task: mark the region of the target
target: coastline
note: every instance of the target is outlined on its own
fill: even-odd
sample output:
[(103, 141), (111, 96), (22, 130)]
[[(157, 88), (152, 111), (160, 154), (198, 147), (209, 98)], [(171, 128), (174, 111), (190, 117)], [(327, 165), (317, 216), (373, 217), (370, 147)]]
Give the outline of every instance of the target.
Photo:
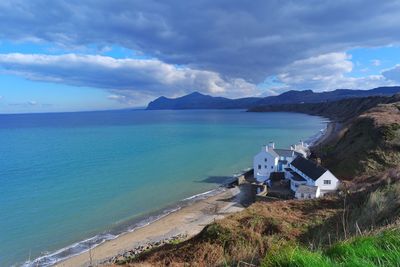
[(340, 123), (332, 121), (329, 121), (327, 124), (326, 128), (324, 129), (322, 133), (315, 141), (310, 143), (310, 148), (314, 147), (314, 148), (321, 145), (325, 143), (335, 136), (335, 135), (340, 129)]
[[(223, 187), (218, 187), (216, 189), (195, 195), (179, 201), (181, 205), (185, 201), (184, 205), (169, 209), (152, 219), (123, 232), (104, 238), (89, 250), (89, 248), (85, 248), (72, 254), (64, 253), (65, 258), (60, 257), (56, 262), (46, 263), (46, 266), (86, 266), (100, 264), (134, 249), (138, 247), (156, 243), (164, 243), (165, 240), (172, 240), (178, 236), (188, 238), (190, 238), (197, 234), (207, 225), (230, 214), (243, 210), (245, 206), (241, 202), (245, 202), (249, 199), (248, 195), (239, 201), (240, 189), (236, 187), (228, 189)], [(329, 126), (332, 122), (328, 122), (326, 128), (317, 133), (309, 138), (310, 142), (309, 144), (313, 146), (329, 136), (332, 132)], [(94, 244), (91, 240), (99, 237), (96, 236), (70, 246), (79, 246), (84, 242)], [(36, 266), (34, 261), (29, 266)]]
[(55, 263), (54, 266), (60, 266), (64, 267), (71, 266), (86, 266), (100, 264), (116, 256), (124, 253), (140, 246), (146, 246), (152, 243), (162, 242), (173, 239), (178, 236), (185, 236), (185, 238), (189, 238), (197, 234), (208, 224), (217, 219), (221, 219), (230, 214), (243, 210), (245, 207), (244, 203), (248, 202), (251, 194), (248, 193), (249, 188), (232, 187), (225, 190), (214, 195), (196, 201), (159, 219), (133, 231), (124, 233), (111, 240), (108, 240), (89, 250)]

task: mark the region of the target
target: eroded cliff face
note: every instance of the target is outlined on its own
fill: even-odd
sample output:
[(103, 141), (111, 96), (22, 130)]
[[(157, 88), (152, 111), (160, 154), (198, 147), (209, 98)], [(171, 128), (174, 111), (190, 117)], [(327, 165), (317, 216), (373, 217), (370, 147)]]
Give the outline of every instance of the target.
[(337, 136), (329, 141), (320, 145), (314, 149), (315, 154), (322, 159), (324, 165), (330, 169), (340, 178), (350, 180), (357, 176), (362, 176), (375, 175), (390, 168), (395, 167), (400, 165), (400, 101), (388, 104), (378, 104), (374, 107), (353, 118), (348, 119), (343, 125), (342, 129), (336, 133)]

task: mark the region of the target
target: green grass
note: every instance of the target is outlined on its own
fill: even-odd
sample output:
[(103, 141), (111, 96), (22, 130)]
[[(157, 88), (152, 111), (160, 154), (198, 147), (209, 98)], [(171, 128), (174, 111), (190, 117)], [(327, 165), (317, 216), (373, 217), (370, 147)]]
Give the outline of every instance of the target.
[(387, 230), (374, 235), (359, 237), (338, 243), (323, 251), (311, 251), (303, 247), (297, 246), (289, 246), (279, 249), (275, 249), (268, 254), (262, 262), (262, 266), (268, 267), (271, 266), (288, 267), (341, 266), (351, 267), (393, 266), (400, 266), (400, 229), (395, 230)]

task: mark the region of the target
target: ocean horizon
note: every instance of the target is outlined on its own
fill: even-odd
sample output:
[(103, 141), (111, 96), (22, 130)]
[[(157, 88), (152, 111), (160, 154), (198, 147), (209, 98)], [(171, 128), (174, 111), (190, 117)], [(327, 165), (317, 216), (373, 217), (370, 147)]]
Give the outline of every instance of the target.
[(313, 140), (326, 126), (326, 118), (296, 113), (275, 112), (271, 113), (252, 113), (241, 110), (168, 110), (158, 111), (136, 110), (105, 111), (70, 113), (0, 114), (0, 177), (2, 184), (0, 188), (0, 235), (2, 239), (0, 246), (0, 265), (35, 265), (31, 260), (42, 258), (41, 265), (49, 265), (61, 259), (86, 250), (90, 247), (147, 224), (196, 200), (222, 190), (220, 186), (245, 169), (251, 167), (253, 157), (267, 141), (275, 141), (277, 147), (286, 147), (300, 140)]

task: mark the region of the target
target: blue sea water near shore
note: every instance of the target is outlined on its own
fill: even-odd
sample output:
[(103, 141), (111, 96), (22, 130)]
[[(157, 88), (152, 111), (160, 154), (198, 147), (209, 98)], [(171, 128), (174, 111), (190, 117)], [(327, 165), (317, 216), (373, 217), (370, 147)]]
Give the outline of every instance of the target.
[[(279, 147), (287, 147), (300, 139), (304, 140), (317, 135), (326, 125), (326, 120), (319, 117), (293, 113), (252, 113), (236, 110), (159, 111), (125, 110), (117, 111), (41, 114), (0, 115), (0, 266), (21, 265), (27, 260), (40, 258), (40, 265), (49, 265), (61, 259), (86, 250), (90, 247), (151, 222), (199, 198), (214, 194), (220, 184), (225, 182), (233, 175), (251, 166), (253, 155), (258, 152), (262, 145), (273, 139)], [(36, 266), (37, 261), (24, 264)]]

